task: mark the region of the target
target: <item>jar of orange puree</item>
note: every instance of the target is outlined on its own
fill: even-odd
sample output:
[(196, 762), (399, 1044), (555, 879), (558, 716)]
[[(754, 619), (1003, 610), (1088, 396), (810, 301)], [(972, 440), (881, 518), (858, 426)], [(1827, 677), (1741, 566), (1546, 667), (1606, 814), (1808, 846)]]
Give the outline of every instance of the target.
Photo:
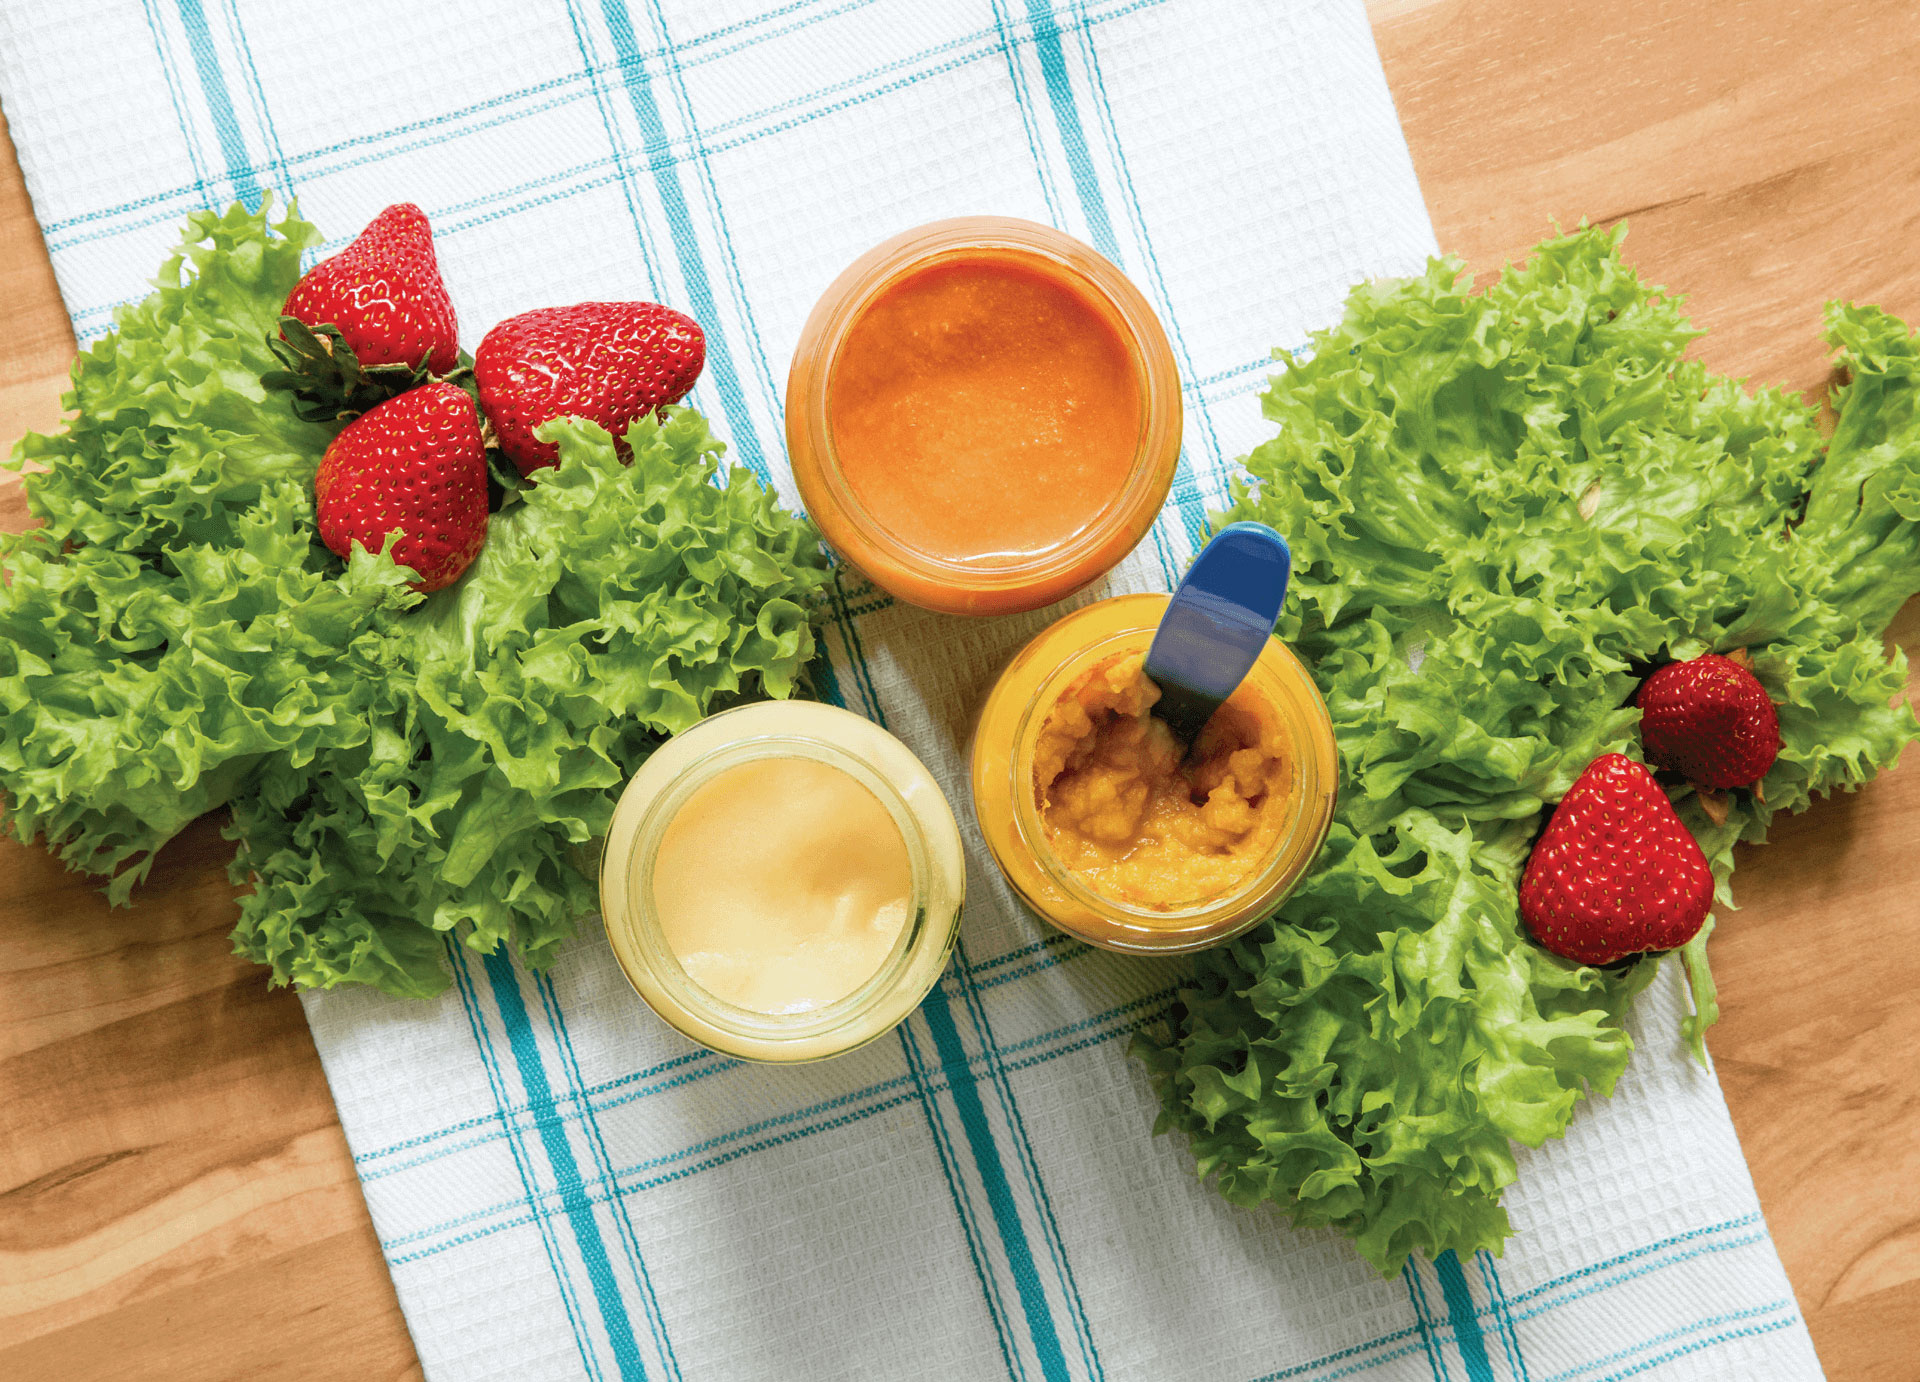
[(1107, 599), (1069, 614), (1039, 634), (1009, 664), (989, 693), (975, 729), (970, 780), (977, 822), (998, 865), (1023, 900), (1044, 920), (1098, 947), (1134, 953), (1178, 953), (1216, 945), (1272, 915), (1309, 867), (1326, 839), (1337, 796), (1337, 757), (1329, 712), (1304, 667), (1278, 639), (1271, 637), (1251, 673), (1189, 746), (1150, 714), (1159, 692), (1141, 668), (1169, 596), (1148, 594)]
[(1164, 332), (1142, 295), (1108, 260), (1057, 230), (1018, 219), (971, 217), (933, 223), (887, 241), (858, 259), (828, 289), (808, 319), (794, 356), (787, 393), (787, 435), (793, 470), (806, 509), (836, 550), (875, 583), (905, 601), (943, 612), (982, 615), (1028, 610), (1056, 601), (1102, 577), (1144, 537), (1168, 496), (1178, 455), (1182, 418), (1178, 376)]

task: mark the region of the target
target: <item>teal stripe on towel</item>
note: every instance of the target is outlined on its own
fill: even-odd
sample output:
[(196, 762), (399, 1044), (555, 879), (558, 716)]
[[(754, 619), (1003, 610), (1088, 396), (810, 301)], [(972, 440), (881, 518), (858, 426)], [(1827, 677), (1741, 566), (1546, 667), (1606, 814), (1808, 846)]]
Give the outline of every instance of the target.
[(626, 7), (617, 0), (604, 0), (603, 13), (619, 64), (620, 75), (642, 135), (646, 162), (671, 229), (675, 252), (695, 319), (706, 329), (707, 362), (732, 427), (733, 439), (750, 467), (763, 479), (769, 474), (760, 439), (751, 424), (740, 377), (699, 245), (683, 190)]
[(178, 0), (178, 9), (221, 148), (234, 194), (250, 210), (257, 210), (261, 200), (261, 190), (256, 180), (203, 8), (199, 0)]
[(566, 1216), (584, 1260), (596, 1302), (624, 1382), (645, 1382), (646, 1372), (632, 1327), (620, 1295), (592, 1205), (586, 1196), (580, 1171), (565, 1129), (554, 1108), (551, 1089), (511, 960), (502, 948), (485, 959), (485, 968), (521, 1082), (526, 1091), (539, 1139), (553, 1169)]
[(946, 996), (937, 983), (920, 1009), (930, 1030), (957, 1109), (1011, 1268), (1044, 1375), (1051, 1382), (1066, 1382), (1068, 1375), (1061, 1344), (1023, 1225)]
[[(517, 1129), (518, 1125), (508, 1112), (510, 1103), (490, 1033), (482, 1016), (463, 950), (449, 937), (445, 942), (446, 959), (453, 976), (494, 1103), (496, 1113), (506, 1131), (512, 1161), (529, 1205), (537, 1205), (537, 1195), (526, 1150)], [(549, 1218), (536, 1210), (532, 1216), (585, 1373), (596, 1382), (602, 1377), (595, 1354), (583, 1330), (568, 1270), (562, 1261)], [(382, 1246), (392, 1266), (397, 1262), (384, 1241)]]
[(1493, 1372), (1469, 1287), (1456, 1254), (1449, 1249), (1434, 1260), (1450, 1324), (1470, 1382), (1493, 1382)]

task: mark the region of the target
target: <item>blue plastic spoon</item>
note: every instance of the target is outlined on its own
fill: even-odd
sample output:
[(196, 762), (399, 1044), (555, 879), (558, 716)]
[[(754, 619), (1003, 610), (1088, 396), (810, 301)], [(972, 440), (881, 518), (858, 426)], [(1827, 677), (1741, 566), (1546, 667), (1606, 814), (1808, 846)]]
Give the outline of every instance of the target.
[(1221, 529), (1204, 547), (1181, 582), (1159, 624), (1145, 662), (1145, 671), (1163, 693), (1153, 712), (1184, 742), (1192, 745), (1207, 722), (1252, 669), (1273, 630), (1290, 578), (1291, 560), (1288, 544), (1276, 530), (1258, 522), (1238, 522)]

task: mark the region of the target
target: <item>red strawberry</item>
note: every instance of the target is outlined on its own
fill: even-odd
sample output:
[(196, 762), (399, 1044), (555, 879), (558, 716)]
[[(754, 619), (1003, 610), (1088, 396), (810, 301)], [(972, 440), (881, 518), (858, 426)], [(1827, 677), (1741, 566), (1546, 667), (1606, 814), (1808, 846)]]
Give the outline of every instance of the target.
[(1519, 889), (1520, 914), (1530, 932), (1548, 951), (1582, 963), (1601, 965), (1641, 952), (1674, 949), (1691, 940), (1705, 921), (1713, 900), (1714, 880), (1702, 851), (1646, 768), (1621, 754), (1606, 754), (1593, 761), (1559, 803), (1528, 861)]
[(1760, 681), (1741, 663), (1714, 653), (1660, 667), (1641, 686), (1634, 699), (1643, 713), (1641, 732), (1644, 752), (1650, 763), (1679, 772), (1701, 788), (1721, 789), (1750, 785), (1762, 778), (1774, 763), (1781, 744), (1778, 715)]
[(534, 310), (501, 322), (485, 336), (475, 356), (474, 367), (482, 407), (502, 449), (524, 475), (558, 462), (558, 446), (534, 439), (534, 429), (555, 417), (574, 416), (593, 420), (618, 438), (635, 419), (686, 396), (704, 366), (705, 344), (700, 325), (681, 313), (651, 302), (585, 303)]
[(319, 264), (300, 279), (286, 299), (282, 312), (312, 327), (334, 325), (363, 367), (394, 364), (416, 369), (424, 360), (431, 371), (444, 375), (458, 363), (457, 325), (453, 306), (439, 273), (428, 220), (417, 206), (404, 202), (384, 209), (345, 250)]
[(472, 562), (485, 542), (488, 520), (487, 465), (477, 412), (469, 393), (450, 383), (435, 380), (372, 408), (341, 431), (327, 448), (315, 478), (319, 534), (329, 550), (348, 558), (356, 545), (378, 553), (393, 530), (403, 533), (391, 553), (396, 563), (412, 567), (421, 577), (414, 589), (429, 593), (453, 583)]

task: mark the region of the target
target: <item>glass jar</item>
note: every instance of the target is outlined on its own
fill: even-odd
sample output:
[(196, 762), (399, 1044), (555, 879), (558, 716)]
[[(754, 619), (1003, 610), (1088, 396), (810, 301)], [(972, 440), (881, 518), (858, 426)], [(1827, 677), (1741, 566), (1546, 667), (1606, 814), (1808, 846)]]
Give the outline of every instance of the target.
[[(953, 813), (932, 774), (899, 739), (856, 714), (812, 702), (769, 701), (748, 705), (709, 717), (659, 748), (632, 778), (616, 806), (601, 858), (600, 894), (607, 935), (622, 970), (641, 998), (673, 1027), (704, 1046), (745, 1060), (786, 1063), (815, 1060), (844, 1053), (883, 1035), (911, 1013), (938, 980), (955, 944), (964, 892), (964, 851)], [(766, 1012), (734, 1005), (696, 983), (668, 942), (654, 894), (654, 867), (671, 822), (701, 788), (735, 767), (771, 759), (801, 759), (838, 769), (873, 794), (899, 831), (911, 869), (910, 900), (898, 938), (870, 978), (836, 1001), (800, 1012)], [(807, 811), (805, 801), (771, 801), (768, 810)]]
[[(1047, 226), (1008, 218), (979, 216), (936, 222), (902, 234), (861, 256), (830, 285), (806, 322), (793, 358), (786, 399), (787, 437), (792, 467), (804, 505), (831, 545), (878, 586), (909, 603), (948, 613), (983, 615), (1024, 611), (1052, 603), (1094, 582), (1116, 565), (1147, 533), (1169, 495), (1182, 437), (1182, 406), (1178, 374), (1164, 331), (1142, 294), (1115, 266), (1087, 246)], [(855, 325), (886, 290), (935, 267), (992, 260), (1049, 279), (1071, 293), (1101, 330), (1117, 339), (1131, 373), (1126, 391), (1138, 398), (1136, 421), (1113, 428), (1117, 437), (1131, 436), (1134, 449), (1123, 475), (1082, 526), (1038, 550), (939, 551), (882, 520), (859, 498), (844, 469), (833, 431), (836, 368)]]
[(1096, 891), (1061, 861), (1049, 845), (1035, 786), (1035, 750), (1046, 718), (1076, 680), (1109, 658), (1146, 652), (1170, 596), (1143, 594), (1111, 598), (1070, 613), (1037, 635), (1006, 667), (988, 694), (976, 723), (971, 753), (971, 787), (976, 818), (994, 859), (1019, 896), (1043, 920), (1097, 947), (1129, 953), (1168, 954), (1198, 950), (1224, 942), (1273, 914), (1311, 866), (1325, 840), (1337, 800), (1338, 760), (1332, 727), (1323, 699), (1302, 664), (1277, 638), (1271, 638), (1244, 685), (1272, 709), (1285, 735), (1288, 790), (1286, 813), (1272, 843), (1247, 877), (1215, 895), (1165, 910), (1130, 904)]

